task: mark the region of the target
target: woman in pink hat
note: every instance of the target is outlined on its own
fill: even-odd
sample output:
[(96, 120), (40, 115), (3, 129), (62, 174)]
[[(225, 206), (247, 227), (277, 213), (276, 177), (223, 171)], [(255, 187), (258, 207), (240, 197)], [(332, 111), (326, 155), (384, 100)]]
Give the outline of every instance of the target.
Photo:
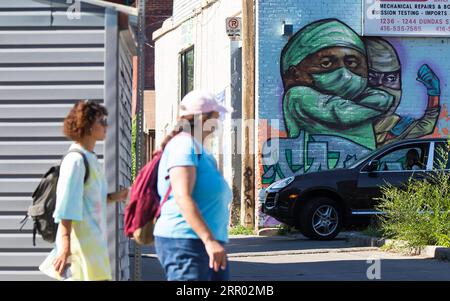
[(158, 191), (162, 200), (171, 185), (172, 190), (166, 203), (162, 206), (161, 213), (154, 230), (156, 252), (168, 280), (190, 281), (194, 280), (207, 281), (229, 280), (229, 269), (224, 245), (228, 240), (229, 204), (232, 198), (231, 190), (218, 168), (215, 158), (203, 147), (201, 142), (217, 128), (219, 113), (224, 113), (230, 111), (217, 102), (214, 95), (208, 92), (200, 91), (192, 91), (184, 97), (181, 103), (178, 121), (174, 129), (164, 140), (161, 145), (163, 152), (158, 171)]

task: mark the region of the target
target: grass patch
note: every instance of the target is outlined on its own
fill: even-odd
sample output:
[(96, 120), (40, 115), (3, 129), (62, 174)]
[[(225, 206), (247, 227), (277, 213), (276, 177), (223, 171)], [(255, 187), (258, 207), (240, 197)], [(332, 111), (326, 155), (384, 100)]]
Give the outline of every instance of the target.
[(371, 225), (370, 224), (367, 228), (360, 232), (363, 234), (369, 236), (378, 238), (382, 238), (384, 237), (384, 233), (382, 229), (380, 227), (376, 227)]
[(229, 234), (232, 235), (253, 235), (255, 234), (255, 230), (252, 228), (248, 228), (241, 225), (236, 225), (238, 226), (231, 227), (229, 231)]
[(290, 234), (293, 232), (293, 228), (284, 224), (281, 224), (278, 228), (277, 234), (282, 236)]

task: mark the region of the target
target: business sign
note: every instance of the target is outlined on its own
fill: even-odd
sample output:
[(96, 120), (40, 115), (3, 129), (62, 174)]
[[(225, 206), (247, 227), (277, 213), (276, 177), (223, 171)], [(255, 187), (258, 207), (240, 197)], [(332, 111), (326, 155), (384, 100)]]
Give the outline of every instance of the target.
[(237, 40), (241, 38), (242, 20), (241, 18), (235, 17), (229, 17), (231, 18), (226, 18), (226, 31), (228, 36), (233, 40)]
[(427, 37), (450, 36), (450, 0), (363, 0), (363, 13), (364, 17), (363, 24), (363, 34), (370, 36), (418, 36)]

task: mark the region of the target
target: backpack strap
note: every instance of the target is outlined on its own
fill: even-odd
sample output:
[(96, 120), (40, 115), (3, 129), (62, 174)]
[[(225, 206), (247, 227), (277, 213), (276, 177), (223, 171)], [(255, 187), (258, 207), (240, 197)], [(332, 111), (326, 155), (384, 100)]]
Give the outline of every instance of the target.
[[(197, 152), (197, 157), (199, 161), (201, 159), (201, 155), (202, 153), (200, 148), (199, 145), (198, 145), (196, 140), (192, 137), (192, 140), (195, 148)], [(181, 135), (183, 134), (191, 136), (189, 134), (182, 132), (176, 135)], [(168, 174), (165, 178), (165, 180), (169, 180), (169, 176)], [(176, 137), (175, 135), (174, 139)]]
[[(170, 182), (169, 183), (169, 187), (164, 198), (160, 204), (156, 213), (155, 216), (156, 220), (159, 217), (162, 207), (166, 201), (167, 201), (172, 190), (172, 188)], [(195, 148), (197, 152), (198, 160), (200, 160), (201, 156), (201, 150), (197, 144), (197, 143), (193, 137), (192, 140)], [(168, 174), (165, 178), (165, 180), (169, 180), (169, 176)], [(183, 134), (181, 133), (180, 133), (178, 134)]]
[(156, 213), (155, 216), (156, 220), (159, 217), (162, 207), (166, 201), (167, 201), (172, 190), (172, 188), (170, 184), (169, 183), (169, 187), (164, 198), (160, 204)]
[(33, 237), (32, 235), (33, 246), (36, 246), (36, 238), (37, 230), (37, 226), (36, 221), (33, 226)]
[(82, 157), (84, 162), (86, 173), (85, 171), (84, 183), (86, 183), (89, 177), (89, 164), (87, 159), (84, 153), (81, 151), (77, 149), (71, 149), (66, 155), (73, 152), (75, 153), (79, 153)]

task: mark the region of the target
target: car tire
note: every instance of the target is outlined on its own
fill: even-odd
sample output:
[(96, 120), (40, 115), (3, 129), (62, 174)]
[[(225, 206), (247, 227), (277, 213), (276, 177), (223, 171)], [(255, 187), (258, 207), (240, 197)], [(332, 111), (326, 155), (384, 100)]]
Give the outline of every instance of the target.
[(338, 235), (342, 228), (343, 222), (342, 211), (338, 203), (338, 202), (326, 197), (319, 197), (310, 200), (301, 208), (298, 215), (299, 221), (299, 227), (302, 234), (308, 238), (316, 240), (332, 240)]

